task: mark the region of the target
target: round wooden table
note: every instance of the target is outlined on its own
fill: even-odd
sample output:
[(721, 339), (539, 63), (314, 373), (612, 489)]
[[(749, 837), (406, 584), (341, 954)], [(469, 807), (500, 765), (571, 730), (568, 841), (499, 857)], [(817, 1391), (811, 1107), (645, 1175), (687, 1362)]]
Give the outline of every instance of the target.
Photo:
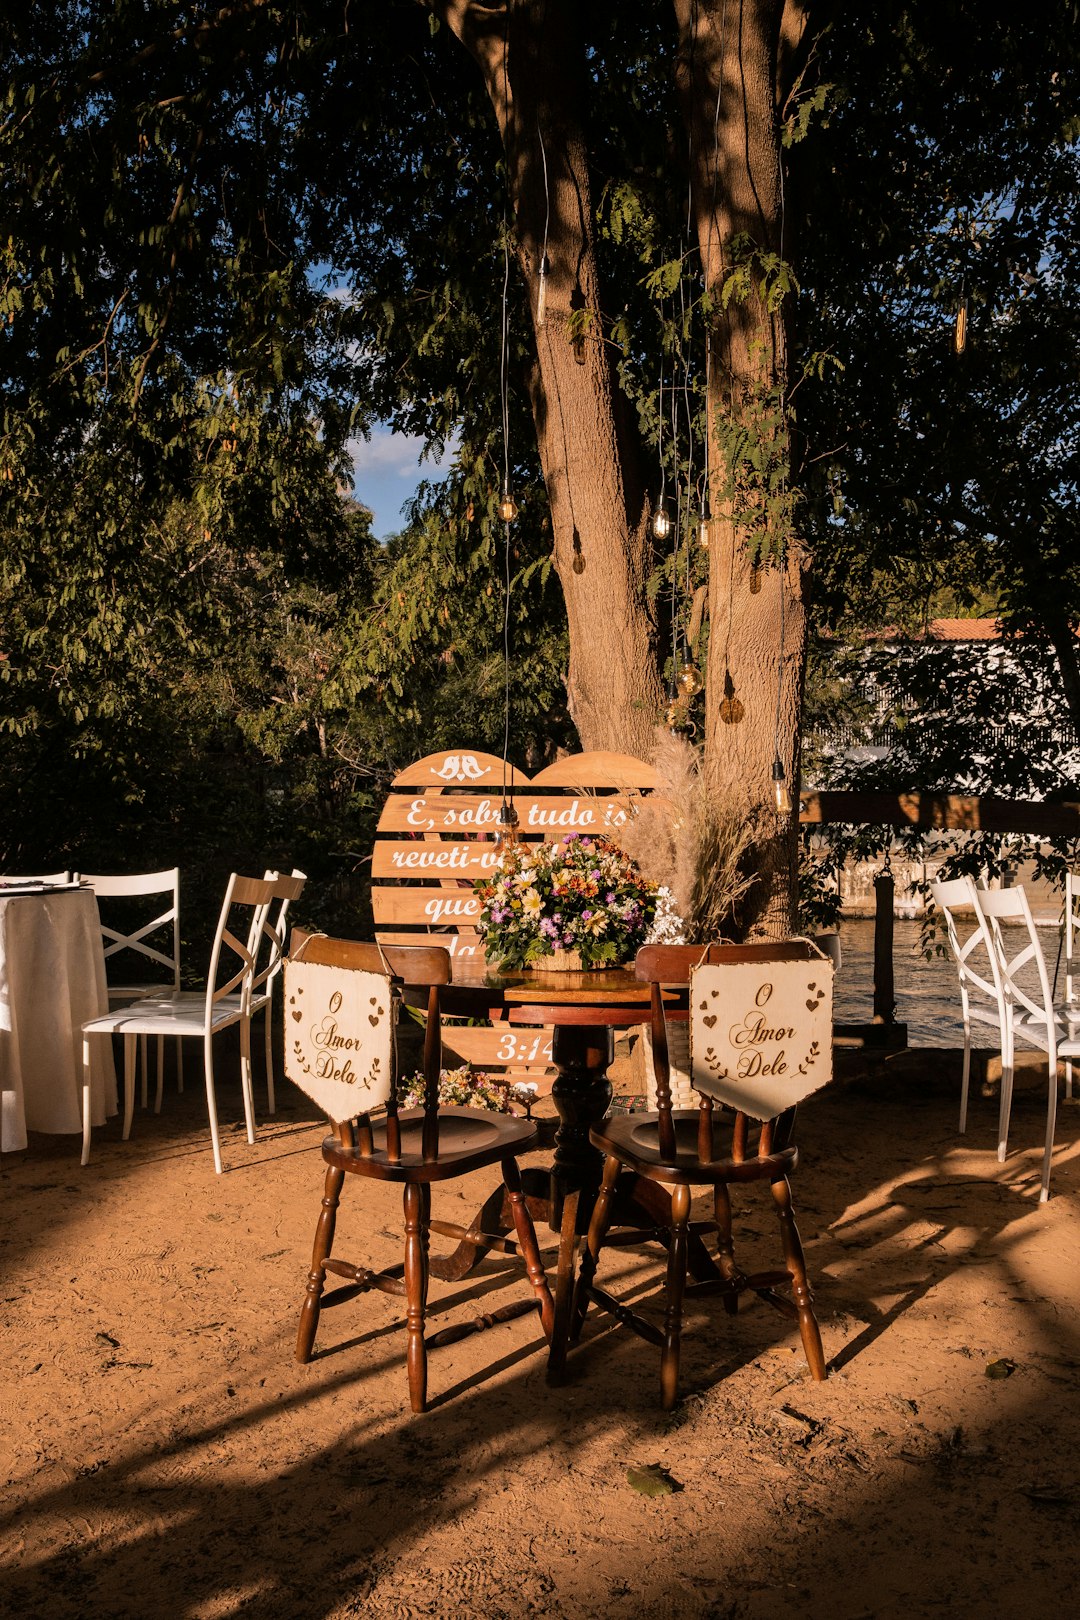
[[(627, 968), (574, 972), (531, 970), (502, 972), (466, 958), (453, 960), (453, 984), (443, 992), (443, 1011), (452, 1016), (485, 1017), (515, 1025), (553, 1025), (552, 1060), (558, 1072), (551, 1092), (559, 1118), (553, 1162), (548, 1172), (526, 1169), (522, 1179), (532, 1213), (560, 1234), (556, 1295), (556, 1344), (564, 1341), (558, 1330), (571, 1305), (577, 1238), (586, 1232), (602, 1174), (603, 1157), (590, 1141), (589, 1131), (606, 1117), (613, 1094), (607, 1071), (613, 1055), (613, 1031), (643, 1023), (649, 1018), (649, 988)], [(669, 1219), (670, 1196), (660, 1185), (627, 1176), (619, 1184), (627, 1192), (615, 1214), (615, 1224), (660, 1227)], [(718, 1274), (699, 1238), (691, 1242), (690, 1269), (698, 1280)], [(672, 1017), (687, 1017), (688, 989), (684, 987), (665, 992)], [(463, 1252), (459, 1264), (465, 1269), (476, 1260)]]

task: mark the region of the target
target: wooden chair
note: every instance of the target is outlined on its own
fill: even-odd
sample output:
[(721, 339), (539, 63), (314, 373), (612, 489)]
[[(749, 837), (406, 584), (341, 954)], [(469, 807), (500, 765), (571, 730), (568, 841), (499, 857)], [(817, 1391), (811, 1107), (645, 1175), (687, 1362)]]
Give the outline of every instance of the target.
[[(298, 962), (340, 970), (328, 984), (344, 984), (347, 970), (370, 981), (380, 1014), (402, 987), (427, 988), (424, 1048), (425, 1106), (398, 1112), (397, 1081), (393, 1060), (378, 1070), (387, 1083), (365, 1095), (366, 1110), (337, 1120), (321, 1151), (328, 1169), (300, 1321), (296, 1357), (303, 1364), (311, 1359), (327, 1273), (346, 1279), (348, 1295), (373, 1289), (406, 1299), (408, 1385), (413, 1412), (427, 1409), (427, 1350), (538, 1306), (545, 1335), (551, 1337), (553, 1306), (533, 1226), (522, 1191), (517, 1156), (537, 1146), (536, 1128), (530, 1121), (478, 1110), (437, 1106), (440, 1065), (440, 988), (451, 981), (449, 953), (439, 947), (389, 947), (307, 935), (295, 929), (285, 970), (286, 1015), (297, 1016)], [(522, 1257), (536, 1300), (506, 1307), (479, 1321), (451, 1327), (425, 1339), (430, 1232), (461, 1239), (478, 1235), (456, 1224), (430, 1219), (431, 1184), (456, 1178), (495, 1163), (500, 1164), (518, 1239), (483, 1236), (484, 1245)], [(405, 1241), (404, 1263), (379, 1271), (331, 1257), (338, 1209), (345, 1178), (350, 1175), (403, 1185)], [(286, 1039), (286, 1072), (332, 1116), (356, 1108), (356, 1084), (310, 1080)], [(355, 1069), (371, 1071), (371, 1059), (353, 1042), (349, 1049)], [(371, 1118), (376, 1105), (386, 1106), (382, 1118)], [(362, 1016), (356, 1028), (365, 1034)]]
[[(750, 1122), (745, 1112), (734, 1112), (730, 1150), (724, 1154), (719, 1142), (719, 1120), (711, 1100), (703, 1096), (698, 1109), (672, 1110), (670, 1095), (666, 1020), (661, 985), (688, 985), (692, 968), (700, 964), (811, 960), (814, 948), (796, 942), (755, 946), (648, 946), (637, 952), (635, 975), (651, 986), (651, 1033), (658, 1108), (654, 1114), (613, 1117), (591, 1132), (591, 1142), (605, 1154), (603, 1178), (582, 1256), (568, 1327), (571, 1342), (579, 1336), (590, 1299), (661, 1350), (661, 1389), (663, 1409), (670, 1410), (676, 1402), (684, 1297), (718, 1293), (729, 1316), (737, 1312), (739, 1294), (749, 1290), (798, 1320), (807, 1361), (814, 1379), (825, 1379), (825, 1361), (800, 1239), (794, 1217), (788, 1178), (799, 1158), (791, 1139), (795, 1108), (760, 1124), (756, 1145), (749, 1145)], [(650, 1234), (667, 1246), (666, 1313), (663, 1331), (612, 1296), (594, 1281), (603, 1247), (638, 1245), (646, 1235), (639, 1229), (609, 1231), (614, 1190), (620, 1177), (627, 1174), (672, 1187), (671, 1224)], [(729, 1186), (766, 1180), (776, 1206), (786, 1269), (746, 1274), (735, 1261)], [(687, 1284), (687, 1245), (690, 1234), (717, 1234), (718, 1278)], [(691, 1191), (695, 1185), (713, 1188), (713, 1219), (690, 1221)], [(794, 1302), (775, 1291), (791, 1283)], [(562, 1347), (553, 1345), (552, 1357), (556, 1364)]]

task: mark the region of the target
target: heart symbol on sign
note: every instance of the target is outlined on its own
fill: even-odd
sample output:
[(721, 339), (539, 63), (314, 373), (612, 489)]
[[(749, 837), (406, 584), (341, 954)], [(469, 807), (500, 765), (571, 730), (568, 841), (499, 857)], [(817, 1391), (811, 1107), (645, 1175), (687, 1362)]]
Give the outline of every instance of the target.
[(814, 1000), (807, 999), (806, 1004), (809, 1011), (815, 1011), (820, 1002), (820, 996)]
[(714, 999), (718, 996), (719, 992), (715, 989), (711, 991), (711, 995)]
[(368, 1019), (372, 1027), (377, 1027), (379, 1022), (378, 1016), (369, 1014)]
[(703, 1020), (704, 1025), (711, 1029), (717, 1022), (717, 1015), (708, 1015)]
[(699, 1005), (699, 1010), (704, 1011), (707, 1009), (708, 1003), (704, 1001)]
[(302, 1012), (299, 1010), (297, 1010), (292, 1012), (291, 1016), (294, 1021), (300, 1021), (302, 1017)]

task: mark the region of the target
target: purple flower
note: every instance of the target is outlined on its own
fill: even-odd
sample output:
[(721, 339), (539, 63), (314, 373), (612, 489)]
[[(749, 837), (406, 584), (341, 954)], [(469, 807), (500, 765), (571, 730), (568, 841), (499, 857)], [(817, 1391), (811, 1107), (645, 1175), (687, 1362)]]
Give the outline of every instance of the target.
[(582, 913), (582, 921), (587, 922), (590, 920), (593, 914), (591, 910), (585, 909)]
[(615, 893), (609, 892), (606, 896), (606, 903), (612, 906), (615, 902)]

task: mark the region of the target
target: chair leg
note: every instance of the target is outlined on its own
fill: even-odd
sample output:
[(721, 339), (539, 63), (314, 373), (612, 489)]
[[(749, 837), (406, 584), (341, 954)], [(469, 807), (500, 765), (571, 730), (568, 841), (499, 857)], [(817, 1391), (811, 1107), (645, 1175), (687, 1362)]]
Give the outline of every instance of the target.
[(554, 1322), (554, 1304), (541, 1258), (534, 1225), (524, 1200), (519, 1167), (512, 1157), (502, 1161), (502, 1172), (509, 1199), (520, 1251), (524, 1260), (530, 1283), (537, 1298), (544, 1334), (550, 1343)]
[(1048, 1095), (1047, 1122), (1040, 1192), (1040, 1202), (1046, 1202), (1050, 1195), (1049, 1190), (1056, 1119), (1057, 1099), (1056, 1061), (1048, 1066)]
[(124, 1088), (125, 1094), (123, 1140), (129, 1140), (133, 1121), (135, 1090), (136, 1035), (124, 1035)]
[(407, 1366), (411, 1409), (418, 1414), (427, 1409), (427, 1355), (424, 1336), (428, 1279), (428, 1250), (430, 1207), (430, 1187), (420, 1184), (407, 1184), (404, 1189), (405, 1241), (405, 1279), (407, 1307)]
[(276, 1111), (276, 1105), (273, 1058), (272, 1030), (273, 1032), (272, 1002), (268, 1001), (264, 1010), (265, 1026), (264, 1036), (265, 1046), (265, 1071), (268, 1113), (273, 1116)]
[(580, 1263), (570, 1317), (568, 1338), (570, 1343), (576, 1343), (581, 1333), (588, 1307), (588, 1290), (594, 1280), (600, 1254), (612, 1217), (614, 1189), (621, 1169), (620, 1161), (612, 1155), (605, 1160), (602, 1182), (591, 1216), (589, 1230)]
[(687, 1262), (688, 1227), (691, 1199), (690, 1186), (676, 1184), (672, 1193), (672, 1224), (667, 1270), (667, 1297), (661, 1367), (661, 1394), (663, 1410), (670, 1411), (676, 1405), (681, 1343), (682, 1311)]
[[(718, 1226), (717, 1243), (717, 1258), (720, 1272), (725, 1281), (734, 1284), (741, 1274), (735, 1261), (732, 1231), (732, 1213), (730, 1195), (727, 1185), (721, 1182), (716, 1184), (714, 1191), (714, 1217)], [(727, 1314), (736, 1315), (738, 1310), (738, 1292), (733, 1285), (731, 1292), (725, 1292), (722, 1297), (723, 1305)]]
[(1066, 1099), (1071, 1099), (1073, 1095), (1073, 1066), (1071, 1060), (1065, 1063), (1065, 1095)]
[(148, 1107), (148, 1044), (146, 1035), (140, 1035), (139, 1040), (139, 1052), (141, 1075), (140, 1106), (144, 1110)]
[(213, 1043), (211, 1030), (204, 1032), (204, 1072), (211, 1139), (216, 1173), (222, 1174), (222, 1164), (213, 1065)]
[(330, 1258), (334, 1239), (338, 1206), (346, 1172), (330, 1165), (326, 1171), (321, 1209), (316, 1229), (311, 1266), (307, 1281), (304, 1301), (301, 1312), (296, 1352), (296, 1360), (305, 1364), (311, 1359), (321, 1308), (321, 1299), (325, 1284), (324, 1262)]
[(82, 1086), (82, 1112), (83, 1136), (81, 1158), (81, 1165), (85, 1166), (88, 1162), (90, 1154), (91, 1132), (91, 1061), (89, 1036), (84, 1036), (82, 1046), (83, 1063)]
[(812, 1377), (818, 1382), (826, 1379), (826, 1365), (819, 1327), (813, 1307), (813, 1297), (808, 1278), (800, 1235), (794, 1218), (790, 1186), (785, 1176), (770, 1185), (779, 1218), (785, 1263), (792, 1277), (794, 1302), (797, 1308), (803, 1348)]
[(158, 1035), (156, 1042), (156, 1090), (154, 1110), (155, 1114), (160, 1114), (163, 1095), (164, 1069), (164, 1035)]
[(250, 1145), (255, 1143), (254, 1107), (253, 1102), (251, 1058), (251, 1032), (250, 1017), (244, 1017), (240, 1023), (240, 1061), (242, 1092), (247, 1140)]
[(553, 1326), (550, 1341), (546, 1376), (550, 1385), (561, 1382), (569, 1337), (575, 1266), (578, 1243), (577, 1225), (580, 1194), (576, 1189), (564, 1195), (557, 1267)]
[(1002, 1049), (1002, 1069), (1000, 1087), (998, 1136), (998, 1161), (1004, 1163), (1006, 1159), (1013, 1087), (1013, 1049), (1010, 1041)]
[(184, 1091), (183, 1041), (179, 1036), (176, 1040), (176, 1059), (177, 1087), (178, 1093), (182, 1095)]
[(963, 1063), (959, 1123), (958, 1130), (960, 1135), (966, 1133), (967, 1116), (969, 1093), (971, 1053), (971, 1032), (969, 1022), (965, 1021), (964, 1028)]

